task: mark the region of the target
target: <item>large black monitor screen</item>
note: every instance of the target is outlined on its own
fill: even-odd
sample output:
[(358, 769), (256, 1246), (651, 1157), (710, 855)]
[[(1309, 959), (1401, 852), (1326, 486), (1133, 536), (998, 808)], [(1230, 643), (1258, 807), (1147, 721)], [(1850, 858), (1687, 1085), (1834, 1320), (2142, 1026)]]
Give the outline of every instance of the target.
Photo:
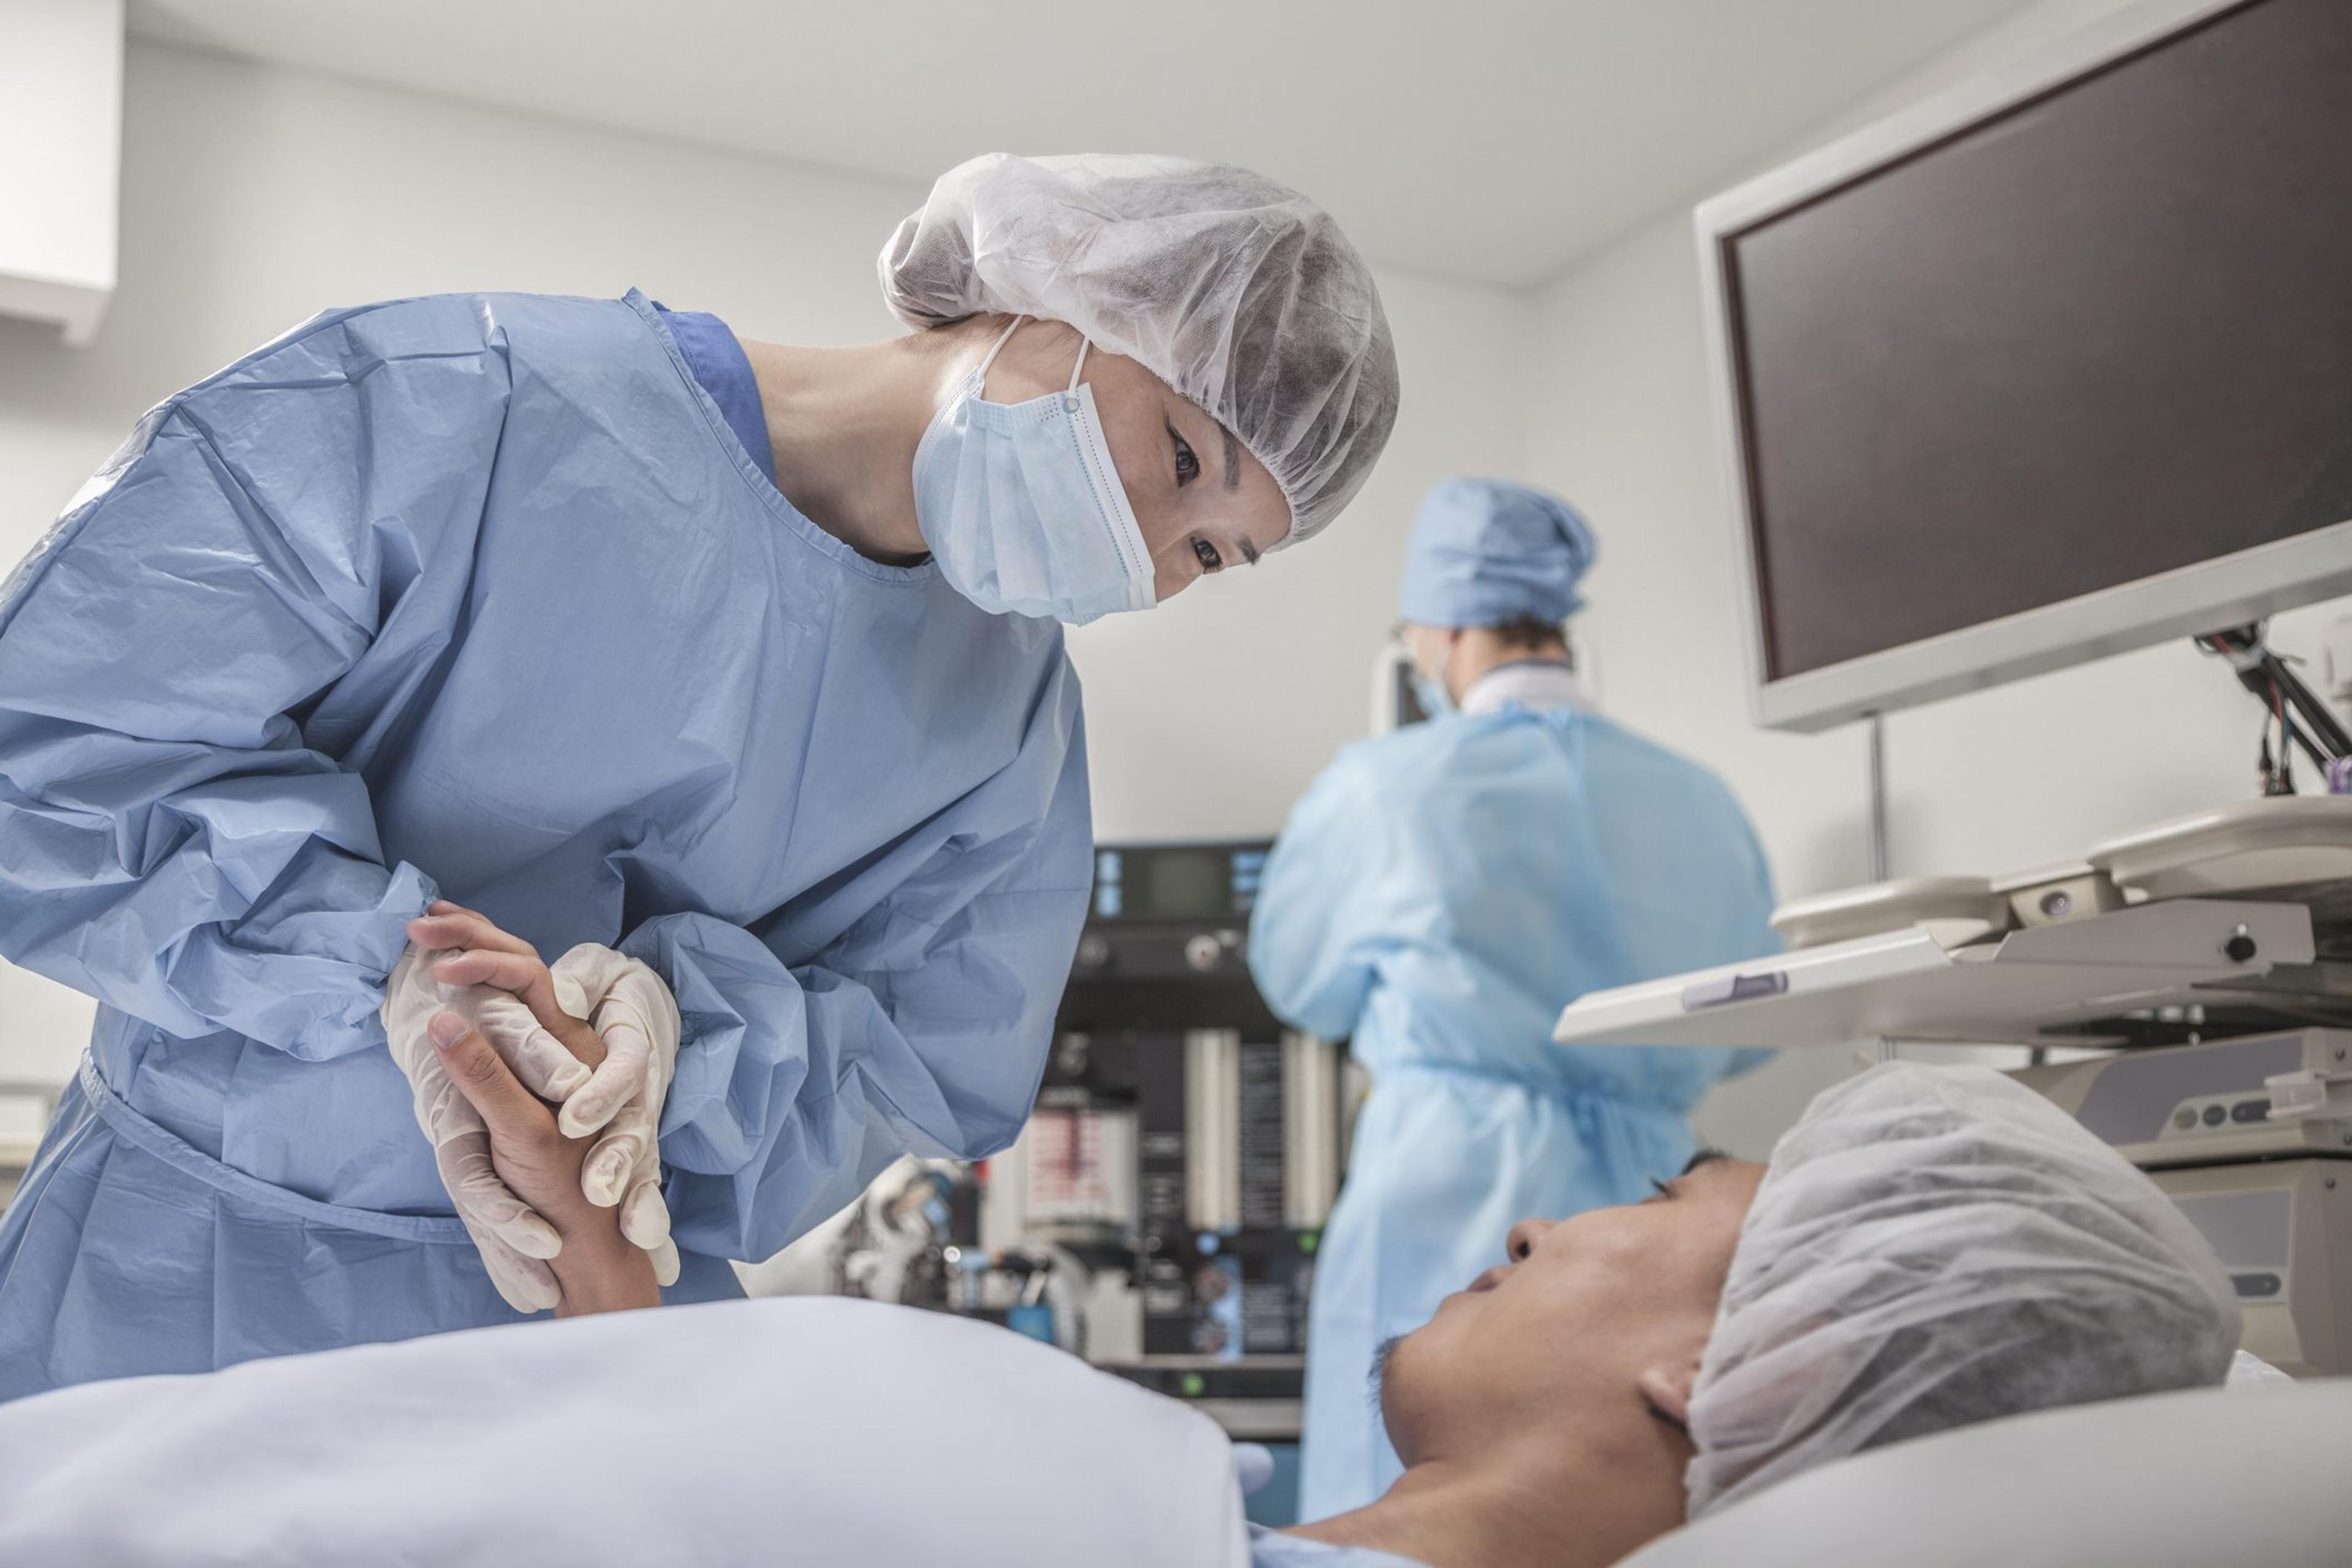
[(1786, 678), (2352, 519), (2352, 0), (2256, 0), (1725, 240), (1768, 678)]

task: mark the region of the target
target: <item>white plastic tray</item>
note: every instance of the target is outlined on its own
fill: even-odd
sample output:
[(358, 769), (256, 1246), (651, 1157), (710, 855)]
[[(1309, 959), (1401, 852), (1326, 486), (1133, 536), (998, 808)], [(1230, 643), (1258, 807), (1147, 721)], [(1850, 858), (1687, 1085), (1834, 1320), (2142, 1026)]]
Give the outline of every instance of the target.
[(2310, 912), (2300, 904), (2181, 899), (2012, 932), (1998, 942), (1949, 949), (1920, 927), (1589, 994), (1566, 1009), (1554, 1033), (1560, 1043), (1790, 1047), (1835, 1045), (1882, 1038), (1974, 1043), (2044, 1041), (2051, 1028), (2139, 1008), (2197, 1001), (2199, 987), (2268, 973), (2275, 964), (2309, 964), (2315, 957)]
[(2287, 796), (2241, 801), (2123, 836), (2096, 847), (2087, 858), (2091, 865), (2108, 873), (2117, 884), (2149, 900), (2221, 895), (2352, 878), (2352, 796)]
[(1790, 901), (1773, 913), (1770, 925), (1791, 948), (1806, 949), (1924, 925), (1945, 946), (1957, 946), (2009, 928), (2009, 900), (1994, 892), (1989, 880), (1981, 878), (1941, 877), (1884, 882)]

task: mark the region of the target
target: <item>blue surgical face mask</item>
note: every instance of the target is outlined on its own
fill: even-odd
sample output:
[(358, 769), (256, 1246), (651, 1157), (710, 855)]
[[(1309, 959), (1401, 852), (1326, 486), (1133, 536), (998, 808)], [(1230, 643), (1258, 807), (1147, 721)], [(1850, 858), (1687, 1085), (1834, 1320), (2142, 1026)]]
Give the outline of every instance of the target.
[(1091, 389), (1077, 383), (1087, 346), (1083, 342), (1066, 390), (1014, 404), (990, 403), (981, 395), (989, 364), (1021, 321), (1018, 318), (926, 429), (913, 463), (918, 524), (948, 584), (988, 613), (1049, 617), (1077, 626), (1116, 611), (1150, 608), (1157, 603), (1153, 566), (1103, 436)]
[(1449, 643), (1445, 659), (1437, 677), (1423, 673), (1416, 659), (1412, 668), (1412, 683), (1416, 703), (1426, 717), (1433, 719), (1455, 712), (1457, 706), (1444, 678), (1450, 669), (1454, 647)]

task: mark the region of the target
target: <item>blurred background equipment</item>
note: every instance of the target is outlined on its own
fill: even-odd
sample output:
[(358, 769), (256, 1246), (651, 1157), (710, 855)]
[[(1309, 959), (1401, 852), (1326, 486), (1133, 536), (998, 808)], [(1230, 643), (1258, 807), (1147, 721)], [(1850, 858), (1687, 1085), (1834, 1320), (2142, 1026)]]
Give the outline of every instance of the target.
[(2244, 1348), (2295, 1376), (2331, 1375), (2352, 1370), (2352, 1031), (2306, 1028), (2027, 1068), (2014, 1074), (2145, 1170), (2208, 1238), (2231, 1277), (2244, 1314)]
[(1345, 1138), (1341, 1047), (1284, 1030), (1266, 1009), (1247, 972), (1248, 923), (1269, 845), (1245, 842), (1216, 845), (1107, 845), (1097, 850), (1093, 906), (1061, 1012), (1035, 1119), (992, 1187), (991, 1232), (1052, 1238), (1126, 1287), (1098, 1285), (1089, 1293), (1090, 1358), (1148, 1386), (1198, 1402), (1235, 1435), (1275, 1448), (1279, 1489), (1295, 1458), (1308, 1293), (1316, 1245), (1338, 1188)]

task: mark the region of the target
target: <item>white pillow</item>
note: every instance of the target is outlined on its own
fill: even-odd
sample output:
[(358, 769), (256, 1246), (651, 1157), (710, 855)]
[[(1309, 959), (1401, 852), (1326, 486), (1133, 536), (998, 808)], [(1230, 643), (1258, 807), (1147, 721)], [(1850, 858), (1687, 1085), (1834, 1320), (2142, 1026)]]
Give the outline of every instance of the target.
[(2130, 1564), (2132, 1568), (2210, 1568), (2226, 1563), (2268, 1568), (2341, 1568), (2352, 1560), (2352, 1489), (2342, 1478), (2352, 1447), (2352, 1379), (2327, 1379), (2283, 1387), (2213, 1388), (2063, 1408), (1978, 1425), (1860, 1454), (1790, 1479), (1664, 1537), (1622, 1563), (1621, 1568), (1808, 1568), (1851, 1564), (1902, 1564), (1904, 1568), (2080, 1568), (2086, 1564)]
[(883, 1568), (955, 1563), (960, 1568), (1241, 1568), (1249, 1554), (1230, 1443), (1211, 1420), (1049, 1348), (984, 1323), (864, 1301), (800, 1298), (722, 1303), (504, 1327), (245, 1363), (220, 1373), (89, 1384), (0, 1405), (0, 1563), (89, 1565), (522, 1565)]

